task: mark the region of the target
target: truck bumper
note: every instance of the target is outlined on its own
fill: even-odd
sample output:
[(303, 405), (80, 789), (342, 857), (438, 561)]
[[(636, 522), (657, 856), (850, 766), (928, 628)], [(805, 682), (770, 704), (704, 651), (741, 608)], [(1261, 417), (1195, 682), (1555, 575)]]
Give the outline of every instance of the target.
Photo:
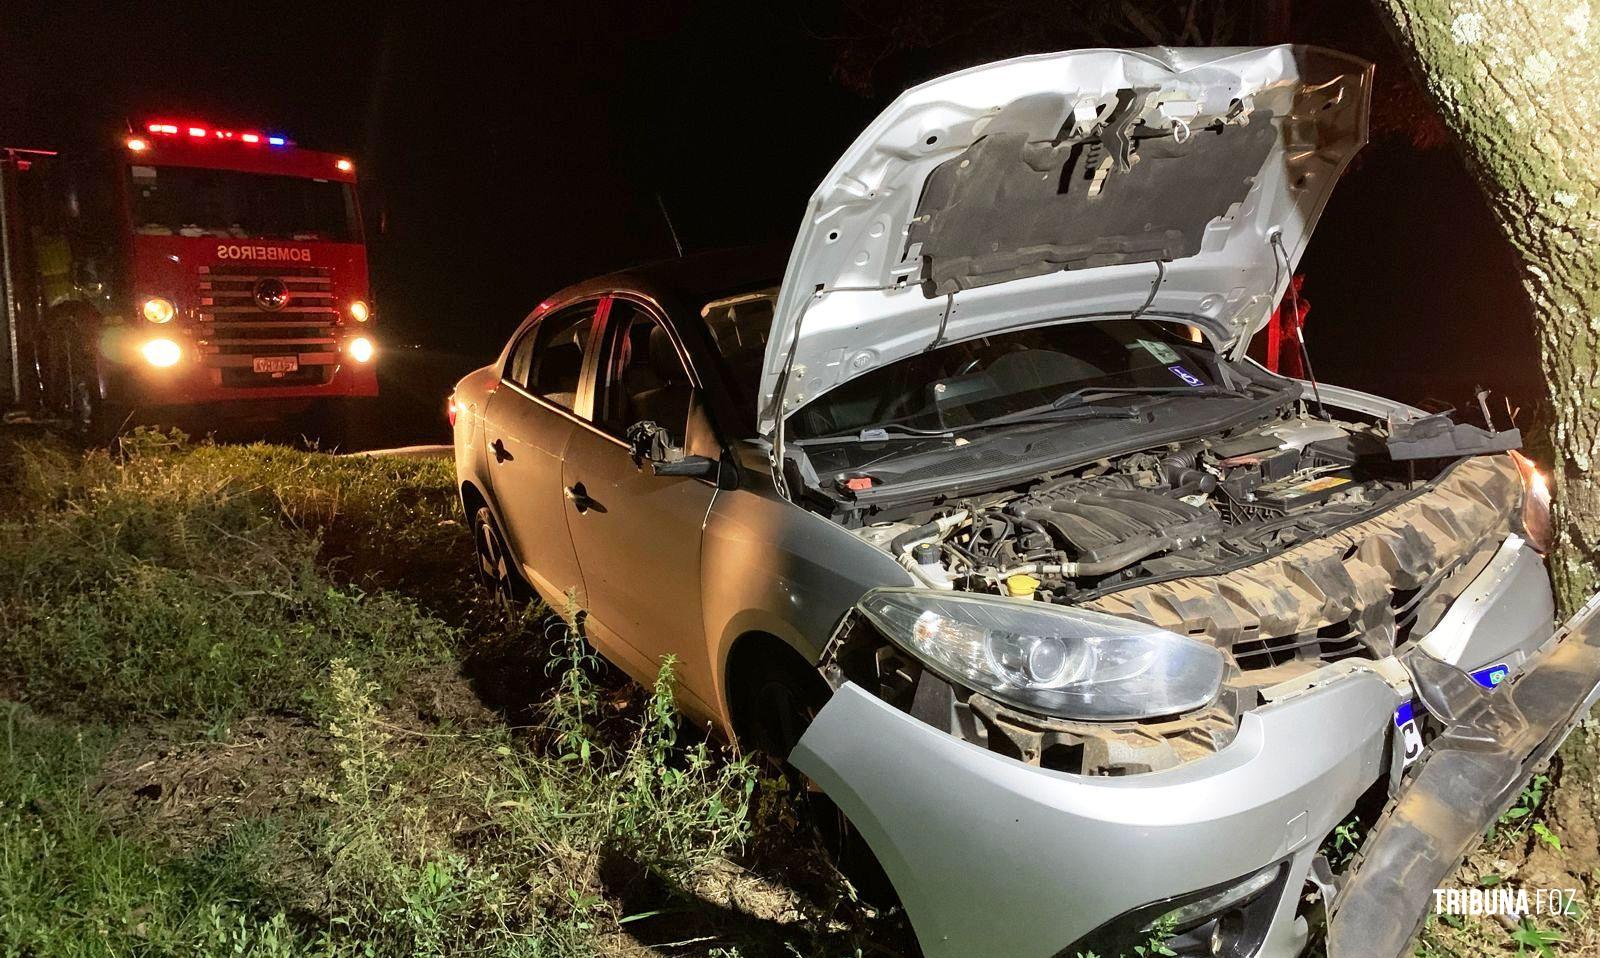
[(242, 387), (223, 385), (220, 370), (186, 362), (166, 370), (131, 364), (115, 371), (107, 393), (119, 401), (138, 407), (168, 407), (247, 403), (276, 400), (312, 400), (321, 398), (368, 397), (379, 395), (375, 364), (380, 360), (375, 359), (365, 364), (343, 363), (334, 366), (326, 382), (310, 383), (275, 383), (266, 379), (262, 384)]
[[(1307, 879), (1330, 891), (1327, 875), (1312, 875), (1320, 845), (1392, 764), (1396, 708), (1412, 700), (1404, 679), (1359, 666), (1244, 714), (1235, 740), (1216, 753), (1174, 768), (1125, 778), (1082, 777), (1024, 764), (936, 730), (853, 684), (844, 684), (812, 722), (790, 759), (839, 805), (869, 843), (901, 897), (928, 958), (981, 954), (1070, 958), (1077, 952), (1114, 953), (1144, 944), (1143, 928), (1163, 913), (1201, 900), (1227, 903), (1201, 932), (1225, 941), (1224, 955), (1293, 956), (1303, 949), (1310, 930), (1297, 912)], [(1514, 538), (1502, 558), (1473, 583), (1479, 615), (1450, 626), (1463, 634), (1453, 651), (1471, 654), (1493, 638), (1500, 655), (1526, 661), (1524, 670), (1498, 692), (1481, 690), (1459, 737), (1444, 736), (1402, 794), (1389, 820), (1420, 823), (1381, 828), (1360, 871), (1334, 903), (1336, 924), (1373, 927), (1338, 955), (1393, 955), (1404, 949), (1437, 883), (1592, 700), (1600, 671), (1600, 650), (1589, 650), (1590, 629), (1551, 636), (1549, 589), (1541, 564)], [(1430, 709), (1446, 709), (1473, 679), (1419, 649), (1404, 661)], [(1463, 781), (1476, 783), (1464, 805), (1441, 803)], [(1518, 648), (1498, 648), (1506, 627), (1519, 637)], [(1484, 765), (1484, 740), (1505, 757)], [(1250, 899), (1227, 901), (1230, 888), (1252, 890)], [(1388, 914), (1393, 933), (1376, 929), (1379, 913)], [(1213, 941), (1196, 941), (1196, 954), (1210, 954)], [(1409, 865), (1426, 848), (1426, 866)]]

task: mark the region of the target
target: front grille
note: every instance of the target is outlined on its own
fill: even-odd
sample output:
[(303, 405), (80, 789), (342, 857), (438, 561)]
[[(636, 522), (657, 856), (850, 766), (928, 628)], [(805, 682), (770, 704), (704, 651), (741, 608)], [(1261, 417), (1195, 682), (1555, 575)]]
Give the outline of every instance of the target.
[[(235, 387), (322, 384), (328, 382), (339, 360), (337, 325), (340, 316), (332, 286), (332, 270), (323, 267), (230, 265), (199, 268), (199, 323), (195, 330), (196, 344), (206, 366), (216, 370), (220, 385)], [(288, 303), (276, 310), (265, 310), (255, 300), (256, 283), (265, 278), (277, 278), (289, 291)], [(296, 356), (299, 368), (294, 372), (258, 373), (252, 368), (257, 357)]]
[(1240, 669), (1247, 671), (1270, 668), (1297, 660), (1331, 662), (1363, 653), (1363, 646), (1359, 636), (1348, 623), (1326, 626), (1312, 633), (1242, 641), (1231, 648)]
[[(1295, 660), (1330, 662), (1353, 656), (1374, 657), (1361, 632), (1352, 621), (1324, 625), (1315, 632), (1237, 642), (1231, 650), (1242, 670), (1266, 669)], [(1416, 588), (1395, 590), (1390, 593), (1380, 629), (1393, 628), (1390, 644), (1397, 648), (1409, 641), (1422, 605), (1437, 593), (1443, 584), (1462, 563), (1457, 563), (1436, 572)]]

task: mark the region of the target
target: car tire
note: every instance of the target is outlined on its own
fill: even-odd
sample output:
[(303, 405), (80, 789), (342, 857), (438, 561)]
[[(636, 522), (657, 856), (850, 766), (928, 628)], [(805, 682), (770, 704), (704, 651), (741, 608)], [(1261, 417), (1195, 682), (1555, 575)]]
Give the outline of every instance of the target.
[(511, 555), (488, 507), (480, 506), (473, 514), (472, 525), (479, 579), (490, 594), (497, 612), (508, 621), (515, 619), (520, 612), (523, 595)]
[(747, 678), (738, 690), (741, 720), (740, 747), (765, 754), (801, 800), (805, 820), (819, 845), (866, 902), (884, 908), (899, 905), (898, 897), (882, 866), (864, 838), (839, 807), (787, 761), (793, 749), (832, 693), (819, 674), (808, 665), (803, 670), (778, 659)]

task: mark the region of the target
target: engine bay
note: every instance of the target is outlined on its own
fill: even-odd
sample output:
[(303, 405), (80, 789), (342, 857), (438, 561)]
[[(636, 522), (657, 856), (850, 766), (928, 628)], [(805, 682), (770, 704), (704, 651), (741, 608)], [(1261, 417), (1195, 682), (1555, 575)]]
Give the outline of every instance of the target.
[(1234, 435), (1195, 440), (1098, 462), (1084, 469), (1045, 478), (1020, 489), (955, 502), (896, 521), (865, 525), (857, 534), (891, 553), (925, 586), (1067, 602), (1141, 581), (1220, 571), (1259, 559), (1367, 516), (1432, 476), (1412, 463), (1396, 463), (1387, 456), (1382, 424), (1335, 423), (1300, 415)]
[(941, 503), (891, 521), (862, 524), (853, 532), (896, 558), (923, 587), (1062, 604), (1142, 622), (1216, 645), (1230, 665), (1217, 699), (1198, 711), (1131, 722), (1081, 722), (1031, 714), (937, 676), (853, 615), (842, 625), (824, 674), (857, 682), (953, 735), (1029, 762), (1081, 774), (1129, 774), (1169, 767), (1214, 751), (1232, 739), (1240, 715), (1264, 701), (1268, 691), (1347, 657), (1380, 658), (1427, 634), (1515, 526), (1523, 497), (1516, 463), (1493, 449), (1463, 449), (1461, 455), (1412, 458), (1395, 452), (1395, 428), (1383, 421), (1355, 422), (1314, 418), (1301, 410), (1238, 430), (1106, 459), (1005, 490)]

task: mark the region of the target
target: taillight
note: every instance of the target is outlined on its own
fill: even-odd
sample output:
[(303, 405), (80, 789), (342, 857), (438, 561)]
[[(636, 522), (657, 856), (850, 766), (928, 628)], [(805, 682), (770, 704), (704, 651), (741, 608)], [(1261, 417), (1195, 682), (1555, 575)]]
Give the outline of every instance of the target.
[(456, 423), (458, 412), (458, 407), (453, 395), (447, 399), (447, 420), (449, 425), (453, 428)]
[(1541, 554), (1548, 554), (1554, 543), (1554, 532), (1551, 517), (1551, 497), (1547, 477), (1530, 458), (1513, 450), (1510, 454), (1516, 465), (1522, 480), (1524, 495), (1520, 518), (1523, 534), (1531, 546)]

